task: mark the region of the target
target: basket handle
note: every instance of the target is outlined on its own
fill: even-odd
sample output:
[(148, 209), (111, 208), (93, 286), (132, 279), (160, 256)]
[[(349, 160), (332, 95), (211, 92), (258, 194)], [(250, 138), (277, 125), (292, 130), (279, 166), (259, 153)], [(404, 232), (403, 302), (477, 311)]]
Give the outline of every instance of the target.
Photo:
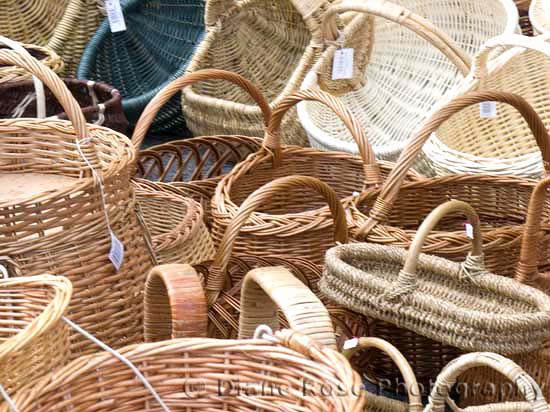
[(373, 227), (387, 219), (391, 213), (393, 204), (396, 199), (407, 172), (427, 140), (443, 123), (454, 115), (467, 107), (487, 101), (494, 101), (508, 104), (512, 106), (523, 116), (535, 138), (542, 155), (545, 172), (550, 172), (550, 137), (542, 121), (536, 112), (525, 99), (518, 95), (506, 92), (489, 90), (471, 92), (452, 100), (434, 112), (415, 135), (411, 138), (399, 158), (395, 167), (386, 179), (385, 183), (381, 190), (379, 195), (369, 213), (369, 218), (357, 233), (359, 237), (366, 237)]
[[(210, 268), (206, 286), (206, 292), (209, 305), (215, 303), (223, 289), (226, 278), (225, 272), (230, 259), (233, 246), (240, 231), (256, 209), (270, 200), (274, 194), (283, 192), (289, 189), (299, 187), (307, 187), (322, 195), (328, 204), (334, 221), (334, 234), (335, 242), (347, 243), (348, 237), (346, 215), (343, 207), (334, 190), (324, 182), (312, 177), (295, 175), (280, 178), (266, 184), (252, 193), (241, 205), (236, 214), (227, 227)], [(315, 222), (316, 227), (319, 222)]]
[(328, 311), (316, 295), (287, 269), (283, 267), (266, 267), (252, 270), (245, 275), (241, 291), (241, 310), (239, 324), (239, 339), (245, 339), (252, 338), (256, 329), (259, 325), (266, 324), (274, 330), (280, 330), (277, 309), (281, 309), (289, 323), (290, 329), (300, 332), (331, 348), (336, 350), (336, 337)]
[(368, 0), (370, 1), (358, 3), (345, 1), (334, 5), (329, 8), (325, 14), (322, 24), (322, 32), (325, 39), (331, 41), (337, 41), (338, 33), (334, 30), (337, 27), (334, 21), (337, 14), (341, 14), (347, 12), (357, 12), (369, 14), (389, 20), (409, 29), (428, 42), (443, 53), (458, 69), (465, 76), (470, 72), (470, 59), (468, 55), (456, 45), (454, 41), (444, 32), (423, 17), (412, 12), (400, 5), (384, 0)]
[(358, 146), (359, 152), (363, 162), (366, 186), (380, 184), (382, 180), (376, 160), (375, 155), (362, 127), (353, 115), (339, 99), (325, 92), (318, 90), (309, 89), (297, 91), (284, 98), (274, 109), (266, 134), (262, 147), (267, 150), (274, 153), (274, 166), (280, 165), (283, 155), (280, 135), (282, 120), (286, 113), (294, 106), (303, 101), (316, 101), (325, 105), (331, 109), (343, 122), (350, 132)]
[[(453, 411), (482, 412), (499, 412), (518, 411), (549, 412), (550, 408), (546, 402), (540, 388), (533, 378), (526, 373), (520, 366), (503, 356), (493, 353), (478, 352), (465, 354), (453, 360), (443, 368), (437, 378), (424, 412), (445, 412), (447, 403)], [(469, 407), (463, 410), (459, 408), (449, 396), (450, 391), (462, 374), (470, 369), (486, 366), (497, 371), (516, 384), (521, 394), (525, 397), (527, 402), (520, 402), (496, 404)]]
[(258, 88), (239, 74), (228, 71), (216, 69), (205, 69), (184, 75), (174, 80), (164, 87), (146, 106), (137, 123), (131, 141), (138, 151), (151, 125), (160, 109), (177, 93), (183, 89), (197, 82), (216, 79), (229, 81), (241, 87), (251, 96), (261, 109), (264, 119), (265, 126), (267, 126), (271, 117), (271, 107), (266, 99)]
[(357, 346), (343, 351), (343, 355), (349, 360), (357, 353), (360, 351), (371, 348), (375, 348), (383, 352), (389, 356), (398, 368), (404, 379), (406, 386), (409, 399), (409, 412), (422, 412), (423, 406), (420, 389), (412, 367), (400, 351), (394, 346), (388, 342), (382, 339), (373, 337), (362, 337), (358, 339)]
[(424, 243), (429, 234), (444, 217), (452, 213), (461, 212), (466, 216), (473, 229), (472, 249), (463, 267), (468, 270), (478, 272), (484, 270), (483, 263), (482, 238), (480, 220), (475, 210), (468, 204), (462, 201), (456, 200), (452, 200), (440, 205), (431, 212), (421, 224), (412, 242), (408, 252), (404, 267), (400, 272), (391, 290), (386, 293), (386, 297), (391, 300), (406, 295), (414, 290), (416, 286), (416, 272), (418, 260)]

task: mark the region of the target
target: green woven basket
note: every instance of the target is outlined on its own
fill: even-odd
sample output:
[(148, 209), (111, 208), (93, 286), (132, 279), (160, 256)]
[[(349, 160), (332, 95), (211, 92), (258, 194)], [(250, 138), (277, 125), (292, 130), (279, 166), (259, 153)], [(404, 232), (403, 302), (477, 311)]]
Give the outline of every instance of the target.
[[(86, 47), (77, 72), (77, 77), (81, 79), (91, 79), (105, 82), (117, 88), (123, 96), (123, 110), (131, 125), (135, 124), (146, 105), (169, 81), (182, 75), (185, 71), (188, 63), (204, 34), (204, 0), (125, 0), (121, 2), (127, 30), (122, 32), (112, 33), (107, 19), (104, 20)], [(185, 126), (181, 110), (180, 97), (176, 96), (163, 109), (158, 115), (151, 129), (153, 133), (163, 132)]]

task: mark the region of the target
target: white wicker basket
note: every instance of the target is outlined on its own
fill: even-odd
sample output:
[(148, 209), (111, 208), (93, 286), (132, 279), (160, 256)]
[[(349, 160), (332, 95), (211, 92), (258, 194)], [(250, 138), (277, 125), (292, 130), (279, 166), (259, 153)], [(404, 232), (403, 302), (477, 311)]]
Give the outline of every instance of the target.
[(535, 33), (543, 34), (544, 33), (550, 33), (550, 0), (532, 0), (529, 10), (529, 17), (531, 21)]

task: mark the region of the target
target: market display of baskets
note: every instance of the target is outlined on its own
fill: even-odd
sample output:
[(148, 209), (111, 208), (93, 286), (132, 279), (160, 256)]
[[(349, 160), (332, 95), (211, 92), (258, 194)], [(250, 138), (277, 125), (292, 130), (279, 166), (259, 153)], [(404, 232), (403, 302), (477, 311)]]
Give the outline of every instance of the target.
[(550, 3), (546, 0), (532, 0), (529, 9), (529, 17), (533, 26), (534, 30), (537, 34), (545, 34), (550, 33)]

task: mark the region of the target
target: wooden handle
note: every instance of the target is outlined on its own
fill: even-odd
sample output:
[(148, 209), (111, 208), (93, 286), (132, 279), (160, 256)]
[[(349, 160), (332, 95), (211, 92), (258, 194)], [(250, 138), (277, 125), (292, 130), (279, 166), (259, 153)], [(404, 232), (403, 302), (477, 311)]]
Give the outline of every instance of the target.
[(285, 114), (293, 107), (300, 102), (305, 101), (315, 101), (324, 104), (332, 110), (343, 122), (351, 134), (358, 146), (359, 152), (363, 162), (366, 185), (376, 185), (382, 182), (379, 170), (374, 153), (370, 144), (361, 125), (340, 100), (331, 95), (320, 90), (299, 90), (284, 98), (276, 107), (273, 112), (262, 147), (274, 152), (274, 161), (275, 165), (280, 164), (282, 155), (280, 134), (282, 121)]
[(265, 267), (250, 271), (244, 278), (241, 293), (241, 311), (239, 323), (239, 339), (245, 339), (252, 338), (257, 327), (263, 323), (275, 330), (279, 330), (278, 309), (281, 309), (289, 323), (291, 329), (302, 333), (331, 348), (336, 350), (336, 338), (329, 312), (314, 293), (299, 280), (287, 269), (283, 267)]
[(251, 96), (261, 109), (264, 119), (265, 126), (267, 126), (271, 117), (271, 108), (268, 102), (259, 89), (239, 74), (223, 70), (213, 69), (206, 69), (187, 74), (172, 81), (157, 94), (146, 106), (137, 123), (132, 138), (132, 143), (138, 151), (151, 125), (160, 109), (177, 93), (183, 89), (197, 82), (216, 79), (229, 81), (241, 87)]
[(322, 31), (325, 39), (333, 41), (337, 40), (338, 34), (334, 29), (337, 27), (334, 23), (335, 16), (347, 12), (357, 12), (369, 14), (389, 20), (409, 29), (441, 51), (458, 69), (465, 77), (470, 71), (470, 57), (456, 45), (453, 39), (430, 22), (422, 17), (397, 4), (384, 0), (371, 0), (362, 3), (344, 2), (338, 3), (330, 7), (325, 14), (322, 24)]

